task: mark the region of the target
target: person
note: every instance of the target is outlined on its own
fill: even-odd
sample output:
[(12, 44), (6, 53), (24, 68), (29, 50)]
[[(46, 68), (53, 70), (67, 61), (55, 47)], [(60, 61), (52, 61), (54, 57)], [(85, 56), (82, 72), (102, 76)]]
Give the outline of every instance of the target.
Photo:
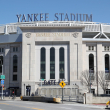
[(34, 93), (32, 93), (31, 96), (34, 96)]
[(14, 99), (14, 90), (12, 93), (12, 99)]

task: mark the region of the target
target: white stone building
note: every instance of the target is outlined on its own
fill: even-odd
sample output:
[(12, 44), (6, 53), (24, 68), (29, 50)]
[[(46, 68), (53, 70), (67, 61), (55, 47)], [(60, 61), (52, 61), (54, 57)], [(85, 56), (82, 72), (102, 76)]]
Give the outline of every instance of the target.
[[(95, 70), (96, 71), (104, 71), (105, 75), (109, 74), (110, 64), (109, 65), (110, 59), (110, 25), (101, 23), (89, 22), (64, 21), (60, 22), (50, 21), (43, 22), (35, 22), (17, 23), (0, 26), (0, 59), (3, 60), (3, 71), (0, 65), (0, 76), (2, 71), (6, 78), (4, 83), (5, 88), (10, 90), (10, 96), (13, 90), (15, 91), (15, 95), (29, 95), (34, 92), (40, 87), (41, 83), (41, 79), (45, 79), (44, 80), (43, 84), (47, 82), (50, 83), (49, 87), (59, 82), (59, 79), (63, 78), (65, 82), (69, 85), (78, 84), (79, 88), (84, 89), (80, 83), (81, 72), (87, 70), (91, 70), (93, 74)], [(95, 83), (92, 87), (92, 91), (97, 92), (97, 86)], [(98, 93), (103, 93), (103, 92), (100, 86), (99, 87)], [(106, 93), (108, 94), (110, 86), (109, 86)]]

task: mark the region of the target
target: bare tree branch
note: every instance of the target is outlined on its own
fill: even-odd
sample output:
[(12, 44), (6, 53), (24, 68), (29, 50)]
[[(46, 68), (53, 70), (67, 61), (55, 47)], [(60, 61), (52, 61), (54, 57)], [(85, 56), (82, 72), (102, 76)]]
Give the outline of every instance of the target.
[[(90, 75), (89, 71), (87, 70), (86, 70), (82, 72), (81, 75), (80, 80), (81, 84), (86, 86), (90, 92), (90, 83), (94, 83), (93, 82), (95, 78), (94, 76), (96, 75), (92, 74)], [(91, 81), (90, 82), (90, 80), (91, 80)]]
[[(108, 84), (108, 82), (105, 78), (105, 72), (101, 71), (99, 72), (98, 73), (98, 81), (100, 85), (103, 90), (104, 94), (105, 94), (106, 89), (108, 89), (109, 82)], [(107, 76), (106, 74), (106, 78), (108, 76), (109, 78), (109, 74)]]

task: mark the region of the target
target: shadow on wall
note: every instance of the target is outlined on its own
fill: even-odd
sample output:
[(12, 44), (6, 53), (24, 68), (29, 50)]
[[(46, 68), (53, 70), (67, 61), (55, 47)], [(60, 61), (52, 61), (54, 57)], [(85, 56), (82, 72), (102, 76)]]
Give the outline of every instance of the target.
[(11, 34), (9, 35), (0, 35), (0, 43), (11, 43), (14, 42), (12, 43), (17, 42), (22, 42), (22, 34)]

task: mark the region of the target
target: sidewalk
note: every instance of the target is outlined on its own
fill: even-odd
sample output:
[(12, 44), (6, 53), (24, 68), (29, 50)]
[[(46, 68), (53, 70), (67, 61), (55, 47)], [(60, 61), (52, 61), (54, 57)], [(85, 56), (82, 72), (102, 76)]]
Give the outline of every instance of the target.
[[(10, 101), (8, 100), (12, 101), (12, 99), (13, 101), (12, 97), (4, 97), (3, 100), (6, 101)], [(17, 101), (18, 99), (20, 101), (21, 100), (20, 97), (16, 97), (17, 98), (13, 99)], [(1, 98), (0, 96), (0, 100), (1, 102)]]
[[(73, 106), (77, 106), (89, 108), (96, 108), (105, 109), (106, 107), (106, 105), (99, 105), (87, 104), (82, 104), (78, 103), (76, 104), (67, 104), (65, 105)], [(109, 105), (108, 108), (110, 108)]]
[(106, 104), (91, 104), (93, 105), (97, 105), (106, 106)]
[[(106, 104), (86, 104), (74, 102), (68, 102), (64, 101), (63, 104), (71, 106), (81, 106), (79, 107), (83, 106), (82, 107), (92, 108), (96, 108), (105, 109), (106, 108)], [(62, 102), (59, 103), (62, 104)], [(110, 108), (110, 106), (107, 107)]]

